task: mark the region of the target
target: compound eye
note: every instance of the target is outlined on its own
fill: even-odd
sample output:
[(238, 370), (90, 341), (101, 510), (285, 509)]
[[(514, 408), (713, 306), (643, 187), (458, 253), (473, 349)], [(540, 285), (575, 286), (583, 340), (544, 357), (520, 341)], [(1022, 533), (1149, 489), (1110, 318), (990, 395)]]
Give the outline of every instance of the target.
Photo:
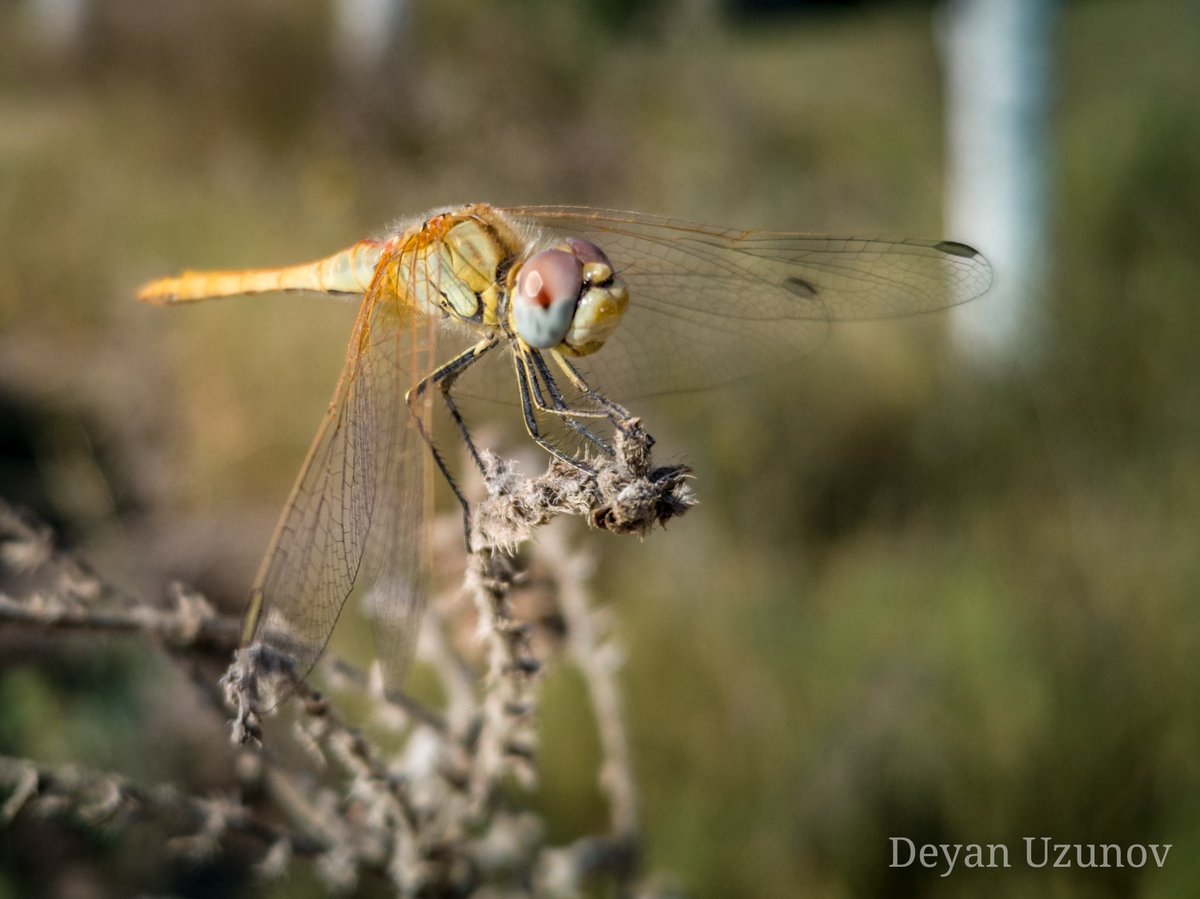
[(569, 330), (583, 286), (583, 263), (572, 253), (559, 249), (549, 249), (536, 254), (525, 263), (518, 276), (512, 299), (514, 322), (517, 332), (530, 346), (540, 349), (548, 349), (559, 345)]
[(592, 266), (601, 266), (612, 272), (612, 265), (606, 254), (595, 244), (584, 239), (571, 237), (567, 238), (565, 242), (573, 255), (581, 261), (585, 267)]

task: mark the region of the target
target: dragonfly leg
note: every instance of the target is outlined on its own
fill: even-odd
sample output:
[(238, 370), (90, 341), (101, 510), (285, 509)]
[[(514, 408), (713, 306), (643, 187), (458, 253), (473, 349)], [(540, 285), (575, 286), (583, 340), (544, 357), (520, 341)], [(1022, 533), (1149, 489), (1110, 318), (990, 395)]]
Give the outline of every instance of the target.
[[(530, 353), (527, 362), (532, 362), (534, 370), (526, 369), (532, 389), (531, 398), (538, 411), (559, 416), (565, 424), (606, 455), (613, 456), (613, 451), (610, 444), (576, 419), (581, 418), (598, 418), (607, 417), (607, 412), (573, 409), (566, 401), (553, 376), (540, 353)], [(546, 402), (540, 387), (543, 383), (550, 398), (550, 403)]]
[(604, 410), (604, 414), (617, 427), (624, 431), (626, 430), (625, 424), (631, 420), (632, 416), (626, 409), (590, 387), (576, 368), (563, 356), (555, 351), (553, 358), (569, 379), (573, 387)]
[[(576, 370), (556, 355), (556, 359), (571, 379), (572, 386), (582, 393), (584, 399), (595, 404), (599, 409), (581, 409), (566, 402), (550, 369), (540, 354), (529, 354), (537, 371), (529, 371), (529, 378), (533, 385), (533, 398), (535, 406), (542, 412), (562, 418), (574, 431), (580, 434), (607, 456), (613, 456), (612, 446), (578, 422), (576, 418), (607, 419), (622, 432), (628, 434), (631, 415), (607, 397), (591, 389)], [(539, 378), (551, 396), (552, 403), (546, 403), (538, 388)]]
[(459, 431), (478, 470), (484, 474), (483, 461), (456, 403), (451, 394), (452, 389), (458, 378), (471, 365), (496, 345), (495, 335), (490, 335), (447, 363), (431, 375), (431, 379), (438, 385), (443, 399)]
[(419, 409), (419, 404), (431, 383), (437, 385), (442, 396), (476, 466), (483, 472), (482, 459), (463, 418), (450, 394), (453, 384), (461, 374), (496, 344), (494, 335), (489, 336), (448, 361), (420, 380), (406, 395), (406, 404), (416, 423), (418, 431), (426, 443), (437, 467), (452, 489), (463, 511), (464, 529), (468, 551), (470, 551), (470, 508), (468, 502), (427, 430)]
[(534, 441), (554, 457), (590, 475), (595, 475), (595, 469), (582, 460), (567, 454), (541, 434), (534, 409), (562, 414), (569, 424), (570, 420), (564, 413), (570, 410), (557, 410), (547, 406), (536, 378), (528, 367), (529, 363), (525, 354), (518, 353), (513, 355), (524, 420), (527, 432)]
[[(632, 433), (634, 418), (626, 409), (590, 387), (580, 373), (567, 360), (557, 353), (553, 354), (555, 360), (575, 389), (583, 395), (583, 399), (595, 405), (593, 409), (580, 409), (567, 403), (542, 355), (536, 351), (520, 355), (525, 366), (527, 382), (531, 387), (531, 401), (538, 411), (558, 416), (569, 426), (607, 455), (613, 456), (612, 446), (578, 422), (577, 418), (607, 419), (619, 431), (627, 437)], [(545, 384), (551, 400), (548, 404), (542, 394), (539, 384)]]

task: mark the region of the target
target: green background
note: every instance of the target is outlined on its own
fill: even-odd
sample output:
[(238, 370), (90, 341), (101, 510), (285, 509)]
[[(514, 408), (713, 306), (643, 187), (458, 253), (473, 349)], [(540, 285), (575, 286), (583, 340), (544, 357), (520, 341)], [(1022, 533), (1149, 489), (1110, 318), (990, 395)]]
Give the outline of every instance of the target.
[[(1029, 325), (1010, 368), (981, 368), (949, 340), (948, 316), (840, 329), (822, 352), (743, 392), (636, 406), (659, 441), (659, 462), (682, 458), (696, 470), (701, 507), (640, 545), (574, 527), (572, 540), (600, 556), (594, 594), (613, 608), (628, 654), (623, 680), (642, 795), (646, 864), (697, 896), (1189, 896), (1200, 877), (1200, 560), (1200, 370), (1195, 349), (1200, 331), (1200, 10), (1189, 1), (1099, 0), (1066, 4), (1053, 43), (1048, 250), (1051, 270), (1040, 326)], [(883, 4), (843, 14), (759, 19), (706, 13), (702, 4), (425, 3), (412, 10), (393, 60), (380, 70), (345, 70), (330, 58), (327, 8), (319, 3), (114, 1), (101, 4), (76, 50), (55, 55), (38, 45), (15, 3), (0, 3), (0, 493), (48, 517), (105, 575), (154, 595), (180, 577), (236, 610), (340, 365), (354, 307), (299, 298), (234, 301), (164, 312), (133, 301), (141, 281), (181, 269), (275, 264), (314, 258), (438, 204), (563, 202), (631, 208), (726, 224), (849, 233), (943, 237), (942, 86), (927, 4)], [(48, 762), (77, 761), (203, 792), (229, 783), (223, 725), (202, 711), (185, 679), (135, 645), (32, 642), (0, 633), (0, 751)], [(219, 896), (243, 883), (235, 870), (179, 871), (128, 837), (35, 823), (0, 832), (0, 897), (74, 886), (83, 897), (140, 890)], [(602, 829), (606, 810), (593, 781), (597, 750), (577, 677), (551, 672), (542, 709), (543, 787), (536, 800), (557, 840)], [(888, 868), (891, 835), (942, 843), (1054, 841), (1174, 844), (1164, 869), (955, 871)]]

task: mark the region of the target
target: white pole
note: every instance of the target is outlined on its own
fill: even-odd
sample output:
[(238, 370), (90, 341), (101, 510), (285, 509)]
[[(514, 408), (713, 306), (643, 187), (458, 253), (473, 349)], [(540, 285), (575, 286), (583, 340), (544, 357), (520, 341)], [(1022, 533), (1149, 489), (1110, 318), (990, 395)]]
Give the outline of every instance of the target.
[(1054, 94), (1051, 54), (1058, 9), (1057, 0), (948, 0), (939, 23), (946, 87), (948, 145), (947, 150), (946, 235), (975, 245), (993, 262), (996, 283), (987, 296), (955, 311), (955, 336), (963, 352), (982, 363), (1001, 366), (1035, 347), (1038, 309), (1045, 287), (1049, 258), (1047, 219), (1051, 206), (1046, 112)]
[(346, 72), (371, 72), (383, 62), (402, 26), (409, 0), (333, 0), (334, 56)]
[(42, 47), (54, 53), (69, 54), (76, 50), (84, 30), (84, 25), (89, 11), (87, 0), (29, 0), (25, 10), (31, 28)]

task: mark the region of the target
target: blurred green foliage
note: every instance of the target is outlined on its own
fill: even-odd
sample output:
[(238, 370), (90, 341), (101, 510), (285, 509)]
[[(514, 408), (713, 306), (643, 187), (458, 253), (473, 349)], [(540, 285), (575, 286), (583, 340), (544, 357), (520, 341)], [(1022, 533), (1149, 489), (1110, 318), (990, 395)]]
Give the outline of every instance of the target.
[[(1181, 0), (1099, 0), (1067, 5), (1057, 41), (1051, 287), (1026, 352), (1011, 372), (979, 372), (946, 346), (944, 318), (850, 330), (792, 373), (734, 397), (681, 398), (639, 410), (665, 453), (693, 464), (704, 505), (670, 531), (633, 546), (582, 533), (578, 541), (604, 551), (597, 589), (614, 606), (630, 649), (625, 679), (643, 799), (649, 870), (670, 871), (695, 896), (1189, 896), (1200, 875), (1200, 707), (1199, 435), (1200, 81), (1194, 76), (1200, 14)], [(53, 519), (108, 572), (152, 586), (182, 574), (236, 607), (331, 387), (353, 309), (295, 299), (231, 302), (170, 313), (138, 307), (131, 298), (140, 280), (186, 267), (270, 264), (321, 255), (401, 217), (457, 201), (589, 203), (764, 227), (936, 236), (941, 204), (940, 87), (927, 7), (905, 5), (840, 17), (727, 22), (666, 2), (615, 26), (604, 4), (418, 4), (381, 68), (340, 66), (329, 56), (328, 11), (322, 2), (99, 3), (78, 46), (54, 55), (38, 44), (16, 4), (0, 5), (0, 393), (24, 412), (0, 485)], [(157, 777), (207, 785), (218, 775), (194, 770), (221, 738), (166, 735), (145, 720), (159, 706), (123, 674), (69, 679), (45, 647), (0, 664), (0, 741), (6, 751), (106, 766), (115, 754)], [(893, 834), (922, 842), (1162, 842), (1176, 845), (1164, 870), (931, 872), (887, 867)], [(601, 811), (578, 682), (561, 672), (546, 689), (543, 809), (563, 838), (594, 825)], [(0, 895), (17, 895), (46, 872), (15, 849), (39, 844), (84, 859), (94, 851), (0, 834)], [(137, 866), (112, 864), (141, 889), (166, 889)], [(171, 887), (191, 896), (217, 888), (179, 880)]]

